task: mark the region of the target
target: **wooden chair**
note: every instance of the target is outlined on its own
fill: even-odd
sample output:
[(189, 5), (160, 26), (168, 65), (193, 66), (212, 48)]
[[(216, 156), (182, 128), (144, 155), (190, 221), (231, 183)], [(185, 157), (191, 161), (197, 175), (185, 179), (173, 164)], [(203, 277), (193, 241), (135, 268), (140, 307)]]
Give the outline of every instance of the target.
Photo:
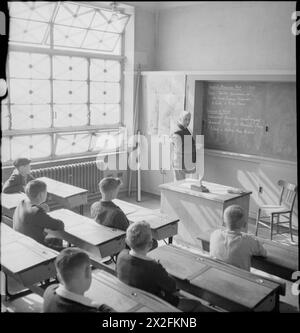
[(274, 223), (276, 223), (277, 233), (279, 233), (279, 224), (289, 223), (289, 225), (291, 240), (293, 243), (292, 224), (292, 219), (293, 209), (297, 192), (297, 185), (289, 183), (279, 179), (278, 184), (282, 189), (279, 201), (279, 205), (268, 205), (260, 206), (258, 210), (255, 235), (257, 236), (258, 230), (259, 225), (261, 224), (270, 229), (270, 238), (272, 241), (273, 235), (273, 229)]

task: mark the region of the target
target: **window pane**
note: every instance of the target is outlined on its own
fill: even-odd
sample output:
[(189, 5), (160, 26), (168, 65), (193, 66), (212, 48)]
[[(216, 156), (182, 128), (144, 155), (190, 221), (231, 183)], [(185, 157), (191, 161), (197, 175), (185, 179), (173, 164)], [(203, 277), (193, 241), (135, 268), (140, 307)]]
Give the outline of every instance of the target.
[(63, 25), (79, 27), (85, 28), (89, 28), (91, 22), (95, 13), (95, 9), (88, 7), (82, 6), (76, 5), (78, 4), (73, 4), (61, 2), (58, 12), (55, 18), (55, 24), (63, 24)]
[(46, 22), (49, 22), (51, 18), (54, 9), (57, 4), (58, 3), (50, 2), (38, 2), (40, 1), (28, 2), (19, 1), (17, 2), (9, 2), (9, 7), (10, 17), (14, 17), (18, 18), (34, 20)]
[(48, 27), (48, 23), (42, 23), (38, 22), (12, 18), (10, 21), (10, 31), (9, 40), (15, 42), (27, 43), (32, 44), (42, 44)]
[(87, 64), (88, 66), (87, 60), (84, 58), (76, 57), (54, 56), (53, 59), (53, 75), (54, 79), (71, 80), (85, 80), (87, 79), (88, 69)]
[(17, 136), (13, 137), (11, 142), (12, 152), (12, 158), (13, 160), (19, 157), (26, 157), (31, 159), (38, 158), (49, 157), (51, 153), (51, 140), (50, 135), (33, 135), (31, 136)]
[(120, 82), (120, 62), (116, 61), (108, 60), (95, 59), (91, 59), (90, 66), (90, 79), (93, 81)]
[(2, 163), (11, 160), (10, 155), (10, 139), (6, 137), (4, 137), (2, 138), (1, 149), (1, 161)]
[(9, 118), (8, 105), (6, 104), (1, 104), (1, 130), (8, 130), (9, 128)]
[(10, 78), (27, 78), (44, 79), (48, 79), (50, 76), (50, 59), (49, 55), (18, 52), (9, 52), (9, 60)]
[(10, 95), (11, 103), (20, 104), (45, 104), (50, 102), (50, 81), (46, 80), (41, 80), (19, 79), (10, 79)]
[(119, 103), (120, 101), (120, 84), (116, 83), (91, 82), (90, 85), (90, 93), (91, 103), (100, 104), (108, 103), (115, 104)]
[(83, 43), (82, 48), (86, 49), (93, 50), (108, 52), (113, 52), (117, 46), (117, 43), (120, 38), (120, 35), (115, 33), (103, 32), (95, 30), (89, 30)]
[(67, 104), (71, 103), (73, 104), (80, 103), (78, 104), (87, 103), (87, 93), (88, 89), (86, 81), (60, 81), (54, 80), (53, 85), (54, 103), (61, 104)]
[[(71, 48), (80, 48), (86, 34), (86, 30), (85, 29), (75, 28), (71, 28), (67, 26), (61, 26), (55, 25), (53, 30), (54, 42), (54, 46), (59, 46)], [(47, 44), (48, 42), (49, 44), (49, 38), (48, 40)]]
[(66, 155), (79, 153), (86, 152), (89, 150), (90, 142), (91, 138), (91, 134), (87, 133), (83, 134), (73, 134), (57, 135), (56, 138), (56, 149), (55, 154), (58, 155)]
[(46, 105), (11, 105), (12, 123), (12, 129), (30, 129), (49, 128), (51, 125), (51, 112), (50, 105)]
[(90, 105), (91, 115), (91, 125), (115, 125), (119, 124), (120, 120), (120, 105), (118, 104), (92, 104)]
[(96, 14), (92, 24), (91, 29), (102, 30), (110, 32), (122, 33), (125, 28), (127, 23), (129, 19), (129, 16), (124, 14), (117, 14), (117, 16), (116, 17), (112, 17), (112, 12), (110, 11), (103, 10), (99, 10)]
[(103, 133), (96, 133), (92, 136), (91, 149), (92, 151), (96, 151), (107, 152), (115, 151), (122, 147), (124, 139), (124, 132), (122, 131), (119, 132), (113, 131), (109, 132)]
[(72, 105), (71, 104), (65, 105), (56, 105), (58, 104), (54, 105), (54, 112), (55, 116), (54, 121), (54, 126), (57, 127), (83, 126), (88, 124), (88, 109), (86, 104)]

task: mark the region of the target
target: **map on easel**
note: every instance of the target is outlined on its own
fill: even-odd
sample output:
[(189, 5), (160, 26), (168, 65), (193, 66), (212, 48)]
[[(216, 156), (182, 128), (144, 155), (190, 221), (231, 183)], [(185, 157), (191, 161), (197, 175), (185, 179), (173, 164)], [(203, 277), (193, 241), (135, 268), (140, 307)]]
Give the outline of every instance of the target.
[(144, 102), (145, 102), (145, 107), (147, 111), (147, 115), (149, 127), (147, 129), (147, 134), (152, 135), (169, 135), (174, 131), (179, 115), (184, 109), (185, 87), (185, 75), (163, 75), (151, 75), (145, 77), (146, 91)]

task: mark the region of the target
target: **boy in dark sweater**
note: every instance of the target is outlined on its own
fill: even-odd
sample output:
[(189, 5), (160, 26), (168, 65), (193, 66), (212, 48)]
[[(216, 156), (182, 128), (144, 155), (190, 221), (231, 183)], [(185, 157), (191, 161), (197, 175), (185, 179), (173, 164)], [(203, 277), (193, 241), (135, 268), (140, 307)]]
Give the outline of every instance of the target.
[[(100, 201), (92, 204), (91, 209), (91, 217), (98, 223), (105, 226), (122, 230), (122, 231), (126, 231), (130, 224), (125, 214), (121, 209), (121, 208), (114, 204), (112, 200), (117, 198), (118, 193), (121, 185), (121, 180), (118, 178), (110, 177), (106, 177), (100, 181), (99, 186), (100, 191), (102, 196)], [(158, 245), (157, 241), (153, 238), (151, 250), (156, 248)]]
[(118, 256), (116, 268), (118, 278), (123, 282), (129, 285), (146, 291), (156, 295), (162, 298), (173, 305), (177, 307), (182, 311), (189, 312), (206, 312), (207, 310), (200, 302), (183, 297), (178, 292), (176, 286), (176, 282), (167, 272), (160, 263), (148, 257), (147, 252), (152, 248), (152, 234), (150, 226), (146, 221), (140, 221), (130, 225), (126, 233), (126, 241), (131, 250), (125, 249)]
[(32, 180), (25, 186), (25, 191), (27, 198), (22, 200), (18, 205), (13, 216), (13, 229), (26, 235), (34, 239), (38, 242), (44, 245), (52, 248), (56, 250), (62, 250), (62, 241), (52, 237), (46, 236), (45, 229), (58, 230), (64, 230), (64, 225), (62, 221), (53, 218), (47, 214), (49, 207), (45, 203), (47, 196), (47, 185), (43, 182), (39, 180)]
[(4, 193), (13, 193), (24, 192), (25, 185), (30, 181), (34, 179), (34, 178), (30, 173), (31, 168), (30, 167), (30, 162), (32, 161), (26, 158), (19, 158), (15, 160), (13, 164), (15, 168), (8, 180), (4, 183), (2, 191)]
[(101, 200), (92, 204), (91, 209), (91, 217), (98, 223), (105, 226), (122, 230), (122, 231), (126, 231), (129, 225), (129, 221), (124, 213), (118, 206), (114, 204), (112, 200), (116, 198), (118, 194), (121, 184), (121, 180), (118, 178), (110, 177), (106, 177), (101, 180), (99, 184), (99, 189), (101, 193)]
[(87, 254), (83, 250), (73, 247), (62, 250), (55, 260), (55, 265), (57, 273), (57, 277), (60, 283), (61, 284), (52, 285), (47, 288), (44, 294), (43, 312), (58, 312), (62, 313), (73, 312), (114, 312), (114, 310), (105, 304), (99, 304), (84, 296), (84, 294), (90, 287), (92, 279), (91, 266), (90, 260)]

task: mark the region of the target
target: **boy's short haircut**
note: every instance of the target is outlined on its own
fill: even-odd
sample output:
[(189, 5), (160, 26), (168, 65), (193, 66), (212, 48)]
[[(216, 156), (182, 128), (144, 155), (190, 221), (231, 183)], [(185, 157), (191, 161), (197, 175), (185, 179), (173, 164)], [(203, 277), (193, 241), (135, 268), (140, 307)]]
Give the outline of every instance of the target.
[(81, 268), (85, 265), (90, 265), (90, 260), (88, 254), (84, 251), (76, 247), (71, 247), (63, 250), (58, 255), (55, 260), (55, 266), (57, 271), (60, 275), (63, 280), (68, 283), (75, 275), (77, 270)]
[(144, 249), (151, 240), (152, 242), (152, 234), (150, 226), (148, 222), (144, 221), (139, 221), (131, 224), (128, 228), (126, 232), (126, 241), (130, 248), (135, 249)]
[(34, 180), (29, 181), (25, 188), (25, 192), (29, 199), (34, 199), (41, 193), (47, 190), (47, 186), (45, 182), (36, 179)]
[(119, 178), (111, 177), (105, 177), (107, 178), (103, 178), (99, 183), (99, 186), (100, 192), (107, 193), (108, 193), (114, 190), (120, 185), (121, 185), (121, 181)]
[(239, 229), (243, 226), (243, 222), (244, 212), (242, 207), (238, 205), (232, 205), (228, 207), (227, 207), (224, 212), (224, 218), (226, 226), (231, 230), (235, 230)]

